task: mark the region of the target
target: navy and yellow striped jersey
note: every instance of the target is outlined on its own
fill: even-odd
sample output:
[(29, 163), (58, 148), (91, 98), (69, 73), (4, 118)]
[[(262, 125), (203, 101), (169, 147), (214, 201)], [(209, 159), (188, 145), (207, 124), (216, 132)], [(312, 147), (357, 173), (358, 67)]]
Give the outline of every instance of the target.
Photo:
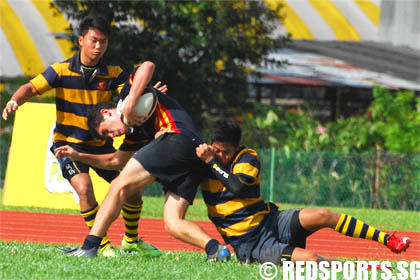
[[(142, 126), (135, 126), (131, 133), (126, 134), (124, 141), (120, 149), (125, 151), (132, 150), (137, 150), (149, 142), (154, 139), (155, 133), (159, 131), (162, 127), (173, 133), (179, 133), (187, 136), (192, 139), (196, 139), (198, 143), (203, 143), (204, 141), (200, 131), (196, 126), (194, 122), (185, 110), (179, 105), (175, 99), (161, 92), (154, 88), (149, 88), (146, 90), (153, 90), (156, 94), (158, 100), (155, 111), (151, 117)], [(126, 83), (120, 95), (121, 99), (124, 99), (129, 93), (131, 87), (132, 77), (133, 73), (129, 78), (129, 83)]]
[(109, 64), (102, 58), (98, 66), (89, 77), (86, 77), (86, 72), (80, 61), (80, 51), (71, 58), (63, 62), (56, 63), (50, 66), (42, 73), (38, 75), (30, 81), (40, 94), (41, 94), (55, 87), (56, 111), (56, 126), (54, 131), (53, 142), (66, 142), (77, 145), (102, 146), (105, 144), (105, 140), (99, 139), (94, 139), (90, 133), (87, 124), (87, 115), (91, 108), (100, 102), (111, 101), (113, 92), (119, 95), (128, 77), (119, 66)]
[(264, 201), (261, 196), (260, 191), (260, 163), (258, 155), (255, 150), (241, 146), (230, 168), (230, 172), (235, 176), (238, 176), (242, 183), (246, 183), (247, 187), (239, 196), (235, 196), (218, 180), (209, 178), (204, 180), (201, 184), (202, 194), (208, 209), (208, 216), (224, 239), (226, 243), (230, 243), (233, 247), (245, 241), (258, 232), (263, 223), (264, 219), (270, 212), (273, 205)]

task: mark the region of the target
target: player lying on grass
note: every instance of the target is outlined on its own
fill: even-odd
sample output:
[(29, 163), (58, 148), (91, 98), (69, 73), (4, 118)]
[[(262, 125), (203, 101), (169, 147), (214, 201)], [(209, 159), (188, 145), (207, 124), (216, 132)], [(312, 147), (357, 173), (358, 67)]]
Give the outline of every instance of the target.
[[(70, 255), (81, 256), (95, 256), (100, 240), (105, 234), (112, 222), (117, 218), (123, 204), (129, 196), (140, 192), (146, 186), (156, 180), (162, 185), (166, 195), (164, 206), (164, 220), (165, 228), (172, 236), (192, 245), (205, 249), (209, 261), (217, 260), (222, 261), (230, 259), (230, 253), (226, 246), (211, 238), (203, 229), (193, 222), (184, 219), (188, 207), (193, 201), (199, 184), (209, 170), (205, 164), (197, 157), (195, 149), (198, 145), (204, 142), (200, 132), (189, 116), (174, 99), (154, 89), (158, 100), (155, 111), (141, 126), (130, 127), (124, 124), (124, 116), (109, 103), (100, 104), (93, 108), (88, 117), (89, 128), (104, 138), (125, 135), (124, 144), (114, 153), (103, 155), (96, 155), (81, 153), (67, 146), (56, 149), (57, 157), (66, 156), (72, 159), (105, 169), (118, 169), (123, 168), (119, 176), (112, 182), (108, 193), (98, 212), (95, 222), (90, 233), (86, 238), (83, 247), (69, 252)], [(138, 78), (141, 73), (137, 70), (132, 81), (132, 85), (123, 89), (122, 97), (137, 93)], [(162, 130), (167, 133), (160, 134), (154, 139), (156, 133)]]
[[(109, 63), (103, 57), (109, 43), (111, 32), (111, 26), (106, 18), (100, 15), (89, 15), (80, 21), (78, 42), (81, 50), (66, 61), (55, 63), (47, 68), (43, 73), (38, 75), (18, 89), (4, 108), (2, 116), (6, 119), (30, 98), (38, 94), (42, 94), (53, 88), (55, 89), (56, 101), (56, 113), (57, 117), (51, 150), (64, 145), (70, 145), (75, 149), (82, 152), (97, 154), (103, 154), (115, 151), (111, 142), (103, 139), (93, 139), (89, 132), (86, 119), (89, 109), (100, 102), (110, 101), (113, 94), (119, 94), (128, 76), (120, 67)], [(93, 224), (99, 206), (95, 196), (89, 170), (94, 169), (97, 174), (109, 183), (120, 173), (116, 170), (105, 170), (62, 157), (58, 161), (64, 177), (68, 180), (77, 193), (80, 199), (80, 211), (86, 224), (90, 228)], [(124, 217), (130, 216), (130, 221), (125, 220), (125, 239), (137, 244), (146, 255), (149, 248), (155, 254), (156, 249), (143, 242), (137, 236), (138, 227), (142, 205), (141, 193), (127, 199), (122, 211)], [(111, 256), (115, 255), (107, 236), (103, 237), (100, 248), (100, 253), (105, 256)], [(136, 117), (128, 110), (124, 113), (135, 121)], [(134, 248), (123, 246), (123, 249), (131, 250)]]
[(241, 127), (232, 119), (223, 119), (216, 122), (211, 131), (211, 146), (203, 143), (196, 148), (197, 156), (203, 160), (211, 169), (215, 179), (206, 179), (201, 185), (203, 197), (208, 209), (208, 215), (226, 242), (231, 244), (239, 260), (245, 263), (257, 262), (261, 263), (268, 262), (278, 264), (285, 260), (298, 261), (319, 261), (326, 260), (315, 252), (305, 249), (306, 238), (314, 232), (323, 228), (330, 228), (340, 233), (351, 237), (369, 239), (385, 245), (396, 254), (406, 250), (411, 242), (409, 238), (392, 235), (376, 229), (355, 218), (345, 214), (334, 213), (326, 209), (294, 209), (279, 211), (275, 204), (263, 200), (260, 194), (260, 163), (257, 152), (240, 144), (241, 138)]

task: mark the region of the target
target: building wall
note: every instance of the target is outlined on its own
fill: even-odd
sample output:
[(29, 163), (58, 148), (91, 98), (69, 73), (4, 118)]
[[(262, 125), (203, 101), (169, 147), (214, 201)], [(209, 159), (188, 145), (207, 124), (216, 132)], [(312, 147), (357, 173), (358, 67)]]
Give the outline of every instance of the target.
[(416, 0), (395, 1), (387, 0), (386, 1), (382, 1), (380, 6), (381, 10), (380, 23), (378, 33), (379, 41), (383, 42), (387, 42), (397, 46), (407, 46), (420, 51), (420, 25), (419, 20), (420, 16), (420, 1)]

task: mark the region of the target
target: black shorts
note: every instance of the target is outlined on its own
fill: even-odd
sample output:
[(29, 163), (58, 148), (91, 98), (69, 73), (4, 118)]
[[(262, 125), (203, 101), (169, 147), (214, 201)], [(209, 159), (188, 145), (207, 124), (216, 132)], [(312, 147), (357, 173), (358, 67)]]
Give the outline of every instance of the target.
[[(74, 161), (67, 157), (61, 157), (57, 158), (64, 178), (65, 178), (69, 181), (74, 176), (81, 173), (89, 173), (89, 168), (94, 169), (97, 174), (109, 183), (119, 175), (119, 171), (115, 170), (106, 170), (91, 166), (86, 164), (79, 161)], [(111, 153), (116, 150), (112, 147), (99, 147), (93, 150), (95, 154), (100, 154)], [(68, 143), (61, 142), (57, 143), (53, 143), (53, 144), (50, 150), (54, 153), (54, 149), (61, 146), (66, 145), (71, 145)], [(87, 149), (78, 149), (79, 147), (72, 145), (72, 147), (81, 152), (88, 153)]]
[(290, 261), (293, 252), (296, 247), (305, 248), (307, 237), (312, 233), (305, 230), (300, 223), (299, 218), (299, 209), (288, 209), (290, 210), (275, 211), (270, 213), (265, 222), (258, 235), (243, 243), (235, 247), (236, 254), (241, 262), (247, 263), (258, 262), (260, 263), (271, 262), (275, 264), (280, 264), (284, 261)]
[(196, 194), (199, 185), (201, 181), (207, 174), (209, 170), (205, 163), (196, 156), (196, 147), (202, 143), (200, 140), (191, 138), (181, 134), (175, 133), (165, 133), (142, 148), (133, 155), (133, 158), (137, 160), (164, 188), (164, 192), (171, 192), (187, 200), (191, 205)]

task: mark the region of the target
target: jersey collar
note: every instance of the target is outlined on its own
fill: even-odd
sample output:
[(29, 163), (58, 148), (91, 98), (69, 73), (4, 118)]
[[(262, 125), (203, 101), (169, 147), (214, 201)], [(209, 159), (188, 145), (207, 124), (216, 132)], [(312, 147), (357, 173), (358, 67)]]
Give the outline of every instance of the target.
[[(82, 65), (80, 61), (80, 49), (70, 60), (69, 70), (74, 71), (72, 72), (82, 73)], [(108, 75), (108, 68), (105, 59), (101, 58), (99, 62), (99, 66), (97, 69), (96, 75)]]

